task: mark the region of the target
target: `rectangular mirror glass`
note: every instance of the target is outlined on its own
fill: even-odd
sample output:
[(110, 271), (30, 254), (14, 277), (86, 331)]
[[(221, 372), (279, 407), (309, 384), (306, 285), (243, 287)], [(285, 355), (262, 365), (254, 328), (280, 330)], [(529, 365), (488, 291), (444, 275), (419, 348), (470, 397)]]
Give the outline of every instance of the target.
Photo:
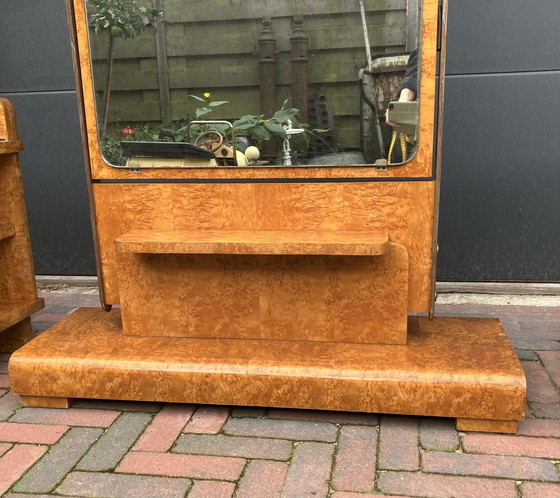
[(86, 0), (99, 138), (105, 160), (115, 167), (137, 168), (310, 166), (371, 165), (386, 158), (390, 164), (402, 164), (414, 156), (418, 139), (418, 48), (420, 41), (420, 9), (418, 0)]

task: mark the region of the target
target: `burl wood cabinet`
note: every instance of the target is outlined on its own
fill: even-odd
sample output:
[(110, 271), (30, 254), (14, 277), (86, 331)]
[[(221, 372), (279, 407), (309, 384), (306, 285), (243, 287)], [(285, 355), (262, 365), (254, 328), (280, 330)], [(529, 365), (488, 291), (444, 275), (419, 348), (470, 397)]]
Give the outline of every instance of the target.
[(23, 150), (23, 144), (19, 139), (13, 107), (8, 100), (0, 98), (0, 352), (11, 353), (30, 340), (33, 335), (29, 316), (44, 307), (44, 301), (37, 294), (24, 199), (20, 165), (18, 153)]
[[(99, 64), (99, 38), (89, 30), (84, 0), (68, 1), (80, 103), (101, 296), (100, 309), (81, 309), (16, 352), (9, 363), (12, 388), (28, 406), (67, 406), (72, 398), (87, 398), (246, 405), (407, 414), (456, 418), (458, 429), (513, 432), (525, 413), (525, 376), (499, 320), (433, 316), (439, 188), (443, 84), (435, 75), (444, 73), (446, 2), (365, 2), (367, 14), (360, 19), (359, 2), (278, 1), (272, 18), (264, 21), (267, 29), (288, 29), (297, 5), (305, 7), (303, 28), (309, 27), (309, 92), (323, 91), (322, 98), (329, 97), (340, 143), (353, 143), (345, 130), (351, 117), (344, 106), (360, 103), (359, 92), (352, 86), (356, 100), (339, 97), (343, 74), (317, 84), (316, 80), (335, 45), (322, 52), (319, 43), (350, 43), (366, 24), (386, 55), (393, 44), (405, 49), (404, 34), (415, 30), (378, 30), (375, 22), (386, 18), (391, 26), (416, 18), (421, 61), (416, 92), (420, 108), (415, 155), (406, 162), (388, 165), (382, 156), (373, 163), (339, 165), (257, 163), (251, 166), (190, 166), (183, 157), (174, 168), (167, 157), (158, 168), (158, 158), (113, 166), (103, 156), (110, 132), (104, 131)], [(217, 44), (192, 43), (186, 61), (193, 65), (184, 85), (194, 87), (202, 71), (195, 67), (200, 60), (213, 67), (209, 86), (220, 98), (226, 85), (239, 85), (229, 98), (238, 105), (251, 90), (249, 79), (260, 72), (249, 29), (234, 41), (218, 45), (237, 50), (247, 36), (240, 71), (221, 72), (228, 60), (217, 52), (203, 56), (194, 52), (202, 45), (217, 51)], [(167, 16), (190, 27), (180, 32), (192, 33), (198, 21), (208, 23), (213, 8), (195, 12), (185, 3), (170, 2)], [(154, 106), (184, 106), (177, 69), (184, 59), (168, 59), (169, 95)], [(261, 18), (266, 2), (250, 2), (254, 9), (240, 8), (227, 18), (229, 22), (256, 23), (258, 36)], [(127, 40), (115, 45), (115, 63), (134, 71), (135, 45)], [(358, 128), (385, 122), (382, 98), (369, 116), (356, 110)], [(122, 99), (136, 99), (141, 79), (140, 71), (133, 79), (114, 83)], [(344, 71), (363, 64), (363, 57), (345, 48), (336, 66)], [(277, 59), (290, 62), (289, 35), (277, 35)], [(366, 74), (377, 80), (393, 70), (390, 63), (377, 72), (368, 64)], [(283, 98), (289, 73), (276, 76), (278, 98)], [(109, 114), (110, 127), (117, 133), (124, 122)], [(127, 117), (143, 110), (141, 101), (126, 108)], [(211, 92), (201, 93), (196, 100), (209, 106)], [(137, 52), (149, 56), (146, 37)], [(224, 22), (214, 40), (227, 35)], [(161, 55), (161, 34), (155, 52)], [(339, 35), (326, 37), (329, 28)], [(142, 100), (154, 93), (144, 90)]]

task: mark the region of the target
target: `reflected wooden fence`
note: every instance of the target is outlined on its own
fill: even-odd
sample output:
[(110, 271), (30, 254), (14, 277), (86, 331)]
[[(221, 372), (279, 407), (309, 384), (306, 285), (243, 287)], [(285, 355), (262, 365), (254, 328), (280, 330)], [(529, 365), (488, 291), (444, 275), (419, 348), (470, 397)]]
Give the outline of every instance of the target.
[[(264, 114), (269, 116), (291, 97), (291, 106), (299, 108), (306, 120), (308, 96), (322, 95), (328, 99), (339, 144), (348, 148), (359, 147), (359, 126), (360, 104), (357, 84), (358, 72), (366, 63), (363, 30), (357, 0), (302, 0), (298, 1), (240, 0), (187, 1), (179, 0), (154, 0), (153, 5), (163, 10), (165, 21), (157, 30), (149, 28), (137, 39), (116, 41), (114, 70), (109, 121), (121, 125), (142, 122), (151, 123), (174, 120), (195, 111), (198, 103), (188, 95), (211, 92), (214, 100), (228, 100), (228, 104), (215, 109), (211, 117), (218, 119), (234, 119), (246, 114)], [(365, 0), (371, 49), (374, 55), (402, 53), (407, 49), (407, 29), (406, 0)], [(108, 33), (91, 34), (94, 79), (101, 82), (105, 79)]]

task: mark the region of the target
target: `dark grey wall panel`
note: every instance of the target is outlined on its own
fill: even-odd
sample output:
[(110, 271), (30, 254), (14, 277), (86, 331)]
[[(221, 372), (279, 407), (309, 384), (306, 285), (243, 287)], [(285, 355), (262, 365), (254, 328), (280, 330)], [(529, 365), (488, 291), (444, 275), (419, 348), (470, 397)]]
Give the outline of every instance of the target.
[(0, 16), (0, 93), (14, 92), (75, 89), (64, 0), (12, 0), (0, 3), (2, 10)]
[(448, 74), (499, 72), (510, 72), (560, 69), (560, 31), (558, 24), (560, 17), (560, 0), (538, 0), (534, 1), (520, 0), (449, 0)]
[(36, 274), (59, 275), (92, 275), (96, 274), (93, 248), (87, 190), (75, 92), (57, 92), (33, 94), (0, 94), (11, 101), (15, 107), (20, 137), (24, 142), (25, 150), (20, 155)]
[(551, 97), (560, 87), (560, 72), (550, 73), (536, 73), (451, 77), (446, 80), (446, 92), (440, 232), (440, 254), (437, 277), (444, 280), (499, 281), (560, 281), (560, 171), (559, 162), (560, 140), (560, 112)]

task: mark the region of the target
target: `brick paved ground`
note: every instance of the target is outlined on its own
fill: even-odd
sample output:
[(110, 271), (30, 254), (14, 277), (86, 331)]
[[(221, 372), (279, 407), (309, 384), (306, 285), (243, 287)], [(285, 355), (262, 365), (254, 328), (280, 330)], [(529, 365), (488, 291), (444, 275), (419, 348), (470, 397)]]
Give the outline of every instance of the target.
[[(305, 497), (362, 498), (367, 495), (441, 497), (495, 497), (560, 498), (560, 301), (557, 306), (481, 305), (439, 305), (441, 313), (501, 317), (528, 377), (527, 419), (520, 424), (517, 436), (455, 432), (452, 420), (416, 417), (249, 408), (122, 402), (77, 401), (69, 410), (23, 408), (8, 387), (7, 367), (8, 355), (0, 355), (0, 495), (12, 497), (63, 496), (120, 497), (154, 497), (181, 496), (214, 498), (229, 497)], [(37, 332), (44, 330), (80, 306), (97, 306), (97, 297), (88, 293), (42, 292), (47, 307), (32, 319)]]

